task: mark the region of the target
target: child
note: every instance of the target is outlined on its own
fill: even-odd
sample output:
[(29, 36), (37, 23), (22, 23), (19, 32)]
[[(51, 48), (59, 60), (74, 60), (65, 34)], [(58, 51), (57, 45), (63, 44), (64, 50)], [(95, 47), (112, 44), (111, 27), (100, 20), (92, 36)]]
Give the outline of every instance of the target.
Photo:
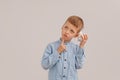
[(83, 29), (84, 22), (83, 21), (80, 17), (76, 16), (70, 16), (66, 21), (62, 27), (61, 29), (62, 31), (61, 30), (61, 35), (60, 39), (54, 42), (50, 43), (49, 43), (44, 52), (44, 55), (43, 55), (41, 64), (42, 66), (45, 70), (49, 69), (49, 74), (48, 79), (51, 80), (78, 80), (77, 72), (77, 68), (78, 69), (82, 68), (84, 61), (85, 56), (84, 54), (84, 50), (83, 48), (88, 38), (87, 34), (83, 34), (81, 37), (82, 39), (80, 43), (78, 44), (80, 45), (75, 44), (71, 42), (72, 38), (75, 38), (79, 36), (79, 32)]

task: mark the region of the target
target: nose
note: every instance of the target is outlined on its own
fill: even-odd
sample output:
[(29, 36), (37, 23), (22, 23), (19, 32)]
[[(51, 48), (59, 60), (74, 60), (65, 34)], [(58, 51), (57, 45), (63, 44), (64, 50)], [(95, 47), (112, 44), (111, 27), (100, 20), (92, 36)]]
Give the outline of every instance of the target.
[(67, 30), (64, 32), (68, 34), (69, 32), (69, 30)]

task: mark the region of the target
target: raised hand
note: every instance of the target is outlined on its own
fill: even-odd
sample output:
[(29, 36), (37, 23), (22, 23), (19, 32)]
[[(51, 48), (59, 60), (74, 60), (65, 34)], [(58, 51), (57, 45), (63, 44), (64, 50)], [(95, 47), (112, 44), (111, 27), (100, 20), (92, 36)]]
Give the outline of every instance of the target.
[(82, 39), (80, 43), (80, 47), (83, 48), (88, 39), (88, 38), (87, 34), (82, 34), (81, 37)]
[(60, 45), (57, 50), (60, 55), (63, 51), (65, 51), (66, 47), (64, 44), (64, 40), (65, 39), (61, 38), (62, 40)]

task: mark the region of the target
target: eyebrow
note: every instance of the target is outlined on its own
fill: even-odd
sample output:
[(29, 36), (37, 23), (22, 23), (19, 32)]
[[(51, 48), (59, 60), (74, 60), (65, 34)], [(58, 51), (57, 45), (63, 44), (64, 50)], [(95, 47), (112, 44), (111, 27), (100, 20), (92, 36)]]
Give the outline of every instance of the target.
[(65, 26), (63, 27), (67, 27), (69, 26)]

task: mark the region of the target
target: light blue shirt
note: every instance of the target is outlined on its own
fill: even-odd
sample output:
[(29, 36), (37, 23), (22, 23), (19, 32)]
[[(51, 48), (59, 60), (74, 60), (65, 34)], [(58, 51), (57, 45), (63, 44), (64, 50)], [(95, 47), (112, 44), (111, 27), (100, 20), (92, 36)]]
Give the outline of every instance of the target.
[(83, 65), (85, 57), (83, 48), (80, 48), (78, 45), (71, 42), (69, 42), (65, 43), (66, 49), (65, 51), (61, 53), (61, 55), (59, 54), (57, 50), (60, 44), (61, 44), (61, 40), (59, 40), (54, 42), (53, 42), (47, 45), (47, 46), (45, 50), (43, 55), (41, 64), (42, 66), (45, 70), (49, 69), (48, 78), (50, 80), (78, 80), (77, 71), (77, 69), (81, 69)]

